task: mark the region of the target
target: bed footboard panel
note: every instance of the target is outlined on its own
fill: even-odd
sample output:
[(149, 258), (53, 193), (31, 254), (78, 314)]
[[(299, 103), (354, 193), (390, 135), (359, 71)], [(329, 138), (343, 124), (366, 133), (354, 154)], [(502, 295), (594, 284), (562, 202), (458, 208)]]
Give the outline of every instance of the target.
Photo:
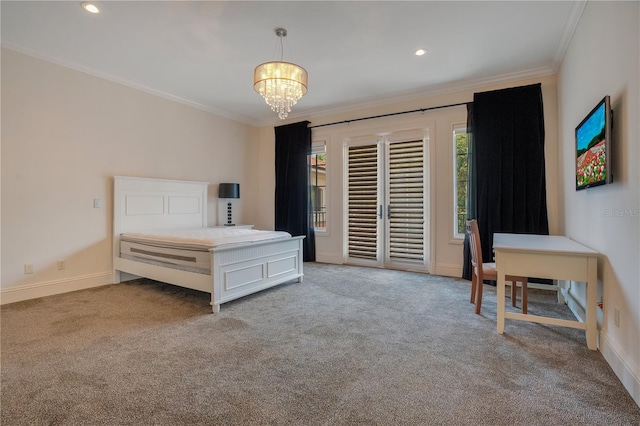
[(214, 274), (213, 284), (214, 282), (213, 304), (217, 305), (286, 282), (296, 279), (300, 280), (303, 275), (302, 243), (303, 237), (293, 237), (290, 239), (229, 249), (216, 250), (212, 251), (212, 262)]

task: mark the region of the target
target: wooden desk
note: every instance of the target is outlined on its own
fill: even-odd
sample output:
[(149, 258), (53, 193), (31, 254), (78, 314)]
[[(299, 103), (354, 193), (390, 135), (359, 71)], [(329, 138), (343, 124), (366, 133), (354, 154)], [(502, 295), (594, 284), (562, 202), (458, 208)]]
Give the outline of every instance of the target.
[[(501, 335), (504, 331), (505, 318), (548, 324), (586, 330), (587, 347), (592, 350), (597, 350), (597, 318), (596, 314), (597, 304), (597, 252), (566, 237), (558, 236), (495, 233), (493, 246), (498, 274), (497, 291), (497, 332)], [(505, 312), (505, 275), (546, 278), (587, 282), (586, 322), (582, 322), (511, 312)]]

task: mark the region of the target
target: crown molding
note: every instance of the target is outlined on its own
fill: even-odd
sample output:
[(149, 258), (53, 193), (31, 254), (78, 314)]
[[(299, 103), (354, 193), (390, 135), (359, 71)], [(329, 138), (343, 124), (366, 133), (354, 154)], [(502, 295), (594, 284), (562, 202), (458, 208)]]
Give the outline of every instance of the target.
[[(313, 117), (319, 117), (336, 114), (353, 112), (358, 110), (378, 107), (473, 89), (515, 81), (541, 77), (555, 74), (558, 65), (554, 63), (550, 66), (536, 68), (513, 73), (502, 74), (486, 78), (460, 80), (433, 86), (419, 90), (414, 90), (352, 102), (316, 108), (303, 109), (290, 113), (287, 119), (282, 121), (275, 116), (256, 119), (211, 107), (105, 73), (85, 67), (7, 42), (3, 41), (1, 47), (41, 60), (68, 68), (131, 88), (217, 115), (238, 122), (255, 127), (275, 126), (287, 124), (305, 119), (311, 121)], [(581, 7), (575, 7), (572, 16), (575, 24), (570, 31), (568, 30), (563, 37), (565, 45), (561, 50), (563, 55), (580, 18), (586, 2), (580, 2)]]
[(259, 125), (257, 121), (249, 117), (231, 113), (227, 111), (208, 106), (159, 90), (146, 86), (99, 71), (51, 56), (10, 42), (2, 41), (1, 47), (37, 59), (77, 71), (115, 83), (140, 91), (182, 104), (241, 123), (255, 126)]
[(586, 0), (573, 1), (571, 6), (570, 15), (567, 21), (563, 34), (557, 47), (553, 59), (553, 66), (552, 66), (554, 73), (557, 71), (562, 61), (575, 32), (586, 6), (587, 2)]
[(493, 85), (507, 83), (535, 78), (539, 78), (555, 74), (555, 69), (551, 66), (545, 66), (518, 72), (502, 74), (491, 77), (463, 80), (436, 85), (421, 90), (417, 90), (350, 103), (300, 111), (290, 114), (287, 120), (279, 123), (273, 120), (261, 121), (259, 126), (266, 126), (286, 124), (304, 119), (311, 121), (315, 117), (351, 112), (363, 109), (386, 106), (397, 103), (422, 99), (435, 96), (482, 88)]

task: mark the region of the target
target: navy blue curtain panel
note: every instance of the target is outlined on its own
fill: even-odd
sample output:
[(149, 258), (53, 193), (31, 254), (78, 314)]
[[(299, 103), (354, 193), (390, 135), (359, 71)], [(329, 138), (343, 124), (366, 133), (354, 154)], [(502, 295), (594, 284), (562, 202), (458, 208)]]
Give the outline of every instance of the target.
[(305, 236), (303, 244), (303, 261), (315, 261), (315, 238), (313, 225), (311, 221), (310, 175), (308, 158), (311, 152), (311, 130), (308, 126), (308, 120), (297, 123), (275, 127), (275, 230), (288, 232), (294, 236), (301, 235)]
[(474, 94), (473, 109), (473, 136), (475, 160), (475, 181), (477, 201), (476, 212), (481, 238), (483, 259), (492, 260), (493, 233), (549, 234), (546, 197), (544, 146), (545, 136), (541, 84), (532, 85)]

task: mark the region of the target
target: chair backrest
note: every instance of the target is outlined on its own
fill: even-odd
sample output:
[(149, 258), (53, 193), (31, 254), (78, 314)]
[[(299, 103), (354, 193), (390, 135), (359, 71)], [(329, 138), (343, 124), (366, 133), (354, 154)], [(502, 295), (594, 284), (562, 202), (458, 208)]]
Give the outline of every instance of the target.
[(476, 269), (481, 268), (483, 263), (481, 246), (479, 232), (478, 224), (476, 219), (471, 219), (466, 221), (466, 230), (469, 237), (469, 244), (470, 248), (471, 258), (472, 267)]

